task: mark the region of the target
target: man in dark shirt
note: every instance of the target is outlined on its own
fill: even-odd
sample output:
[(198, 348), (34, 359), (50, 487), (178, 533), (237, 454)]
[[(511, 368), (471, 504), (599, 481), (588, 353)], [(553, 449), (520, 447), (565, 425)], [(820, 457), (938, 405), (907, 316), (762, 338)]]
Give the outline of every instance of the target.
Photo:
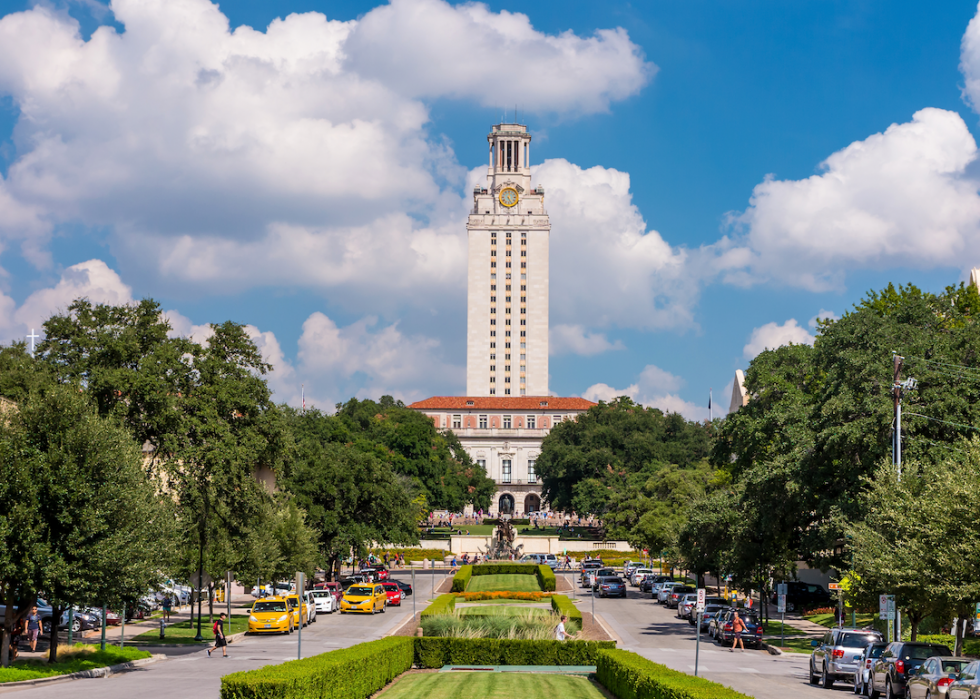
[(215, 637), (215, 645), (207, 650), (208, 655), (210, 658), (213, 651), (220, 647), (223, 653), (223, 657), (228, 657), (227, 652), (227, 644), (224, 629), (224, 623), (227, 615), (223, 612), (219, 614), (219, 619), (214, 623), (213, 630)]

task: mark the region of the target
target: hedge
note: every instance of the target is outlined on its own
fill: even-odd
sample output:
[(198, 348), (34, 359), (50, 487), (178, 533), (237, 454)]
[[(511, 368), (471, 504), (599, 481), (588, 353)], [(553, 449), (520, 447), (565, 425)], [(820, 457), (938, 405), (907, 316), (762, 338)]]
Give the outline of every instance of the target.
[(421, 637), (415, 639), (415, 665), (424, 668), (439, 668), (446, 665), (595, 665), (601, 649), (615, 649), (615, 641), (563, 641), (541, 640), (473, 639), (442, 637)]
[(717, 683), (674, 670), (646, 659), (632, 652), (613, 649), (598, 652), (596, 679), (618, 699), (750, 699), (746, 695)]
[(437, 615), (450, 614), (454, 612), (457, 598), (452, 594), (443, 594), (438, 597), (427, 607), (421, 613), (421, 617), (433, 616)]
[(470, 592), (454, 593), (458, 598), (465, 602), (469, 602), (489, 600), (506, 599), (529, 602), (538, 602), (547, 601), (552, 593), (536, 592), (494, 591), (483, 591), (479, 592)]
[(511, 574), (524, 574), (533, 575), (537, 573), (537, 565), (528, 563), (515, 563), (505, 562), (503, 563), (485, 563), (474, 566), (470, 566), (473, 570), (472, 574), (477, 576), (484, 575)]
[(473, 574), (473, 565), (462, 565), (454, 575), (451, 588), (452, 592), (464, 592), (469, 581)]
[(416, 652), (413, 637), (389, 637), (380, 640), (369, 642), (303, 659), (227, 675), (221, 678), (221, 699), (304, 699), (308, 697), (327, 699), (366, 699), (404, 672), (411, 669)]
[(567, 616), (570, 622), (578, 622), (580, 629), (583, 621), (582, 613), (571, 601), (566, 595), (552, 595), (550, 599), (552, 608), (556, 613)]
[(538, 565), (536, 572), (539, 584), (544, 592), (554, 592), (556, 589), (556, 577), (554, 572), (548, 565)]

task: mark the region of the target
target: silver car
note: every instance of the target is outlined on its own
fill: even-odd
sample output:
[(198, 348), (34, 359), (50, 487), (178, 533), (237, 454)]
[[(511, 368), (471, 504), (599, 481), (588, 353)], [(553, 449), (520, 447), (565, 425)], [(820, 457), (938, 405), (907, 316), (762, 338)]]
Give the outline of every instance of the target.
[(809, 664), (809, 677), (811, 685), (819, 683), (825, 688), (831, 688), (834, 682), (838, 680), (853, 681), (858, 668), (863, 666), (864, 649), (870, 644), (882, 641), (881, 635), (874, 630), (854, 628), (836, 628), (828, 631), (821, 640), (815, 640), (810, 643), (814, 647)]
[(657, 593), (657, 599), (660, 604), (665, 604), (670, 593), (673, 588), (685, 585), (681, 582), (667, 582), (661, 586)]

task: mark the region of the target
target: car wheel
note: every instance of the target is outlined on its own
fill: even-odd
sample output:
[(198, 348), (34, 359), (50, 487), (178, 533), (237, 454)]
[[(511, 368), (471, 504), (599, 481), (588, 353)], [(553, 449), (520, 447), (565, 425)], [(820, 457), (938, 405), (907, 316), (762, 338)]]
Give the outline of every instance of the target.
[(880, 695), (879, 691), (877, 689), (875, 684), (874, 675), (872, 674), (871, 678), (871, 682), (869, 690), (868, 695), (871, 699), (878, 699)]
[(812, 686), (818, 684), (818, 676), (814, 673), (814, 669), (811, 661), (809, 668), (809, 682)]
[(48, 635), (51, 631), (51, 621), (47, 619), (43, 620), (41, 625), (43, 634)]
[(886, 680), (885, 695), (886, 699), (895, 699), (896, 696), (893, 691), (892, 684), (890, 680)]
[(81, 623), (79, 619), (73, 617), (72, 628), (73, 633), (78, 633), (81, 629)]
[(828, 674), (826, 665), (823, 666), (821, 681), (821, 686), (825, 689), (831, 689), (835, 680)]

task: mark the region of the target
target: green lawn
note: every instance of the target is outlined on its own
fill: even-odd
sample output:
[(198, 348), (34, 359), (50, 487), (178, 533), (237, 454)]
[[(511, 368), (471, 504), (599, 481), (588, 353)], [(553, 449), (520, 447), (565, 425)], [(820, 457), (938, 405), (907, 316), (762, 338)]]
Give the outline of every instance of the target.
[[(139, 635), (126, 642), (140, 645), (161, 644), (193, 644), (197, 631), (196, 619), (193, 625), (188, 620), (167, 625), (165, 639), (159, 639), (159, 628)], [(248, 615), (233, 615), (225, 624), (225, 632), (227, 636), (247, 631)], [(208, 617), (203, 617), (201, 624), (201, 633), (207, 643), (212, 643), (214, 638), (212, 627), (213, 622), (209, 622)]]
[[(458, 529), (462, 531), (464, 536), (468, 531), (469, 535), (489, 536), (492, 534), (495, 527), (494, 525), (464, 525), (451, 530), (448, 528), (435, 528), (433, 532), (444, 534), (454, 533)], [(424, 539), (426, 535), (426, 530), (420, 530), (420, 536)]]
[(384, 693), (385, 699), (456, 699), (460, 697), (474, 697), (480, 699), (552, 699), (557, 696), (563, 699), (604, 699), (602, 693), (586, 677), (565, 675), (510, 673), (429, 673), (404, 675)]
[(787, 637), (794, 636), (802, 636), (807, 634), (789, 625), (784, 625), (780, 622), (771, 620), (764, 627), (765, 636), (775, 638), (778, 642), (781, 632)]
[(149, 657), (149, 652), (129, 647), (121, 648), (109, 647), (104, 651), (97, 650), (98, 647), (86, 644), (75, 644), (71, 646), (59, 646), (60, 663), (50, 664), (37, 660), (18, 660), (9, 668), (0, 668), (0, 683), (23, 681), (93, 669)]
[(473, 576), (467, 587), (467, 592), (496, 591), (536, 592), (541, 591), (536, 575), (516, 574), (498, 574), (496, 575), (489, 575)]
[(531, 607), (509, 606), (490, 606), (485, 608), (475, 607), (466, 607), (455, 610), (462, 616), (516, 616), (521, 615), (544, 616), (549, 616), (553, 615), (553, 611), (549, 609)]
[[(814, 623), (824, 626), (828, 628), (832, 628), (836, 626), (836, 617), (833, 612), (828, 614), (821, 614), (809, 615), (804, 618)], [(857, 627), (862, 627), (871, 625), (878, 616), (873, 614), (857, 614), (855, 618)], [(851, 616), (849, 612), (846, 617), (846, 625), (851, 626)]]
[(766, 643), (780, 647), (785, 652), (810, 654), (813, 649), (810, 643), (810, 638), (804, 636), (786, 637), (784, 646), (779, 646), (780, 640), (778, 636), (774, 638), (768, 637), (765, 638)]
[(560, 531), (558, 528), (539, 528), (535, 529), (532, 525), (532, 527), (519, 527), (519, 535), (524, 536), (558, 536)]

